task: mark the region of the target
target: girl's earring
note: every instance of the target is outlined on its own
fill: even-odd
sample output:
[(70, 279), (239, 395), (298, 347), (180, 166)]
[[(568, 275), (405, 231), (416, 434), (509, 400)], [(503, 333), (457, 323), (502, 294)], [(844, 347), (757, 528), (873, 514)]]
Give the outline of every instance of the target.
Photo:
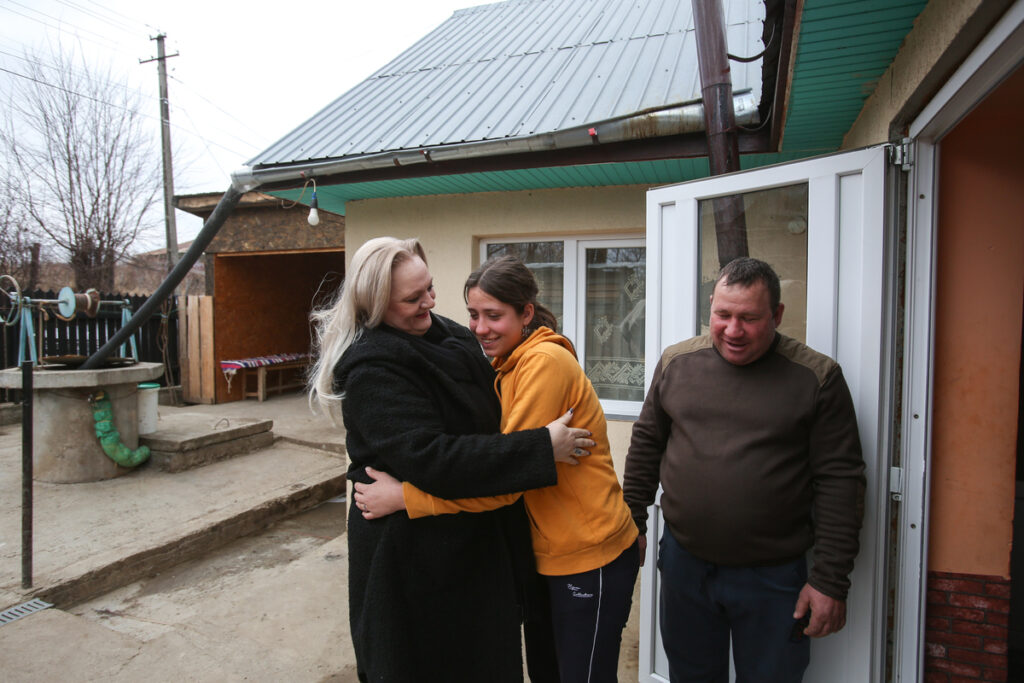
[(530, 336), (531, 332), (529, 328), (528, 327), (524, 325), (522, 329), (521, 334), (522, 338), (525, 339)]

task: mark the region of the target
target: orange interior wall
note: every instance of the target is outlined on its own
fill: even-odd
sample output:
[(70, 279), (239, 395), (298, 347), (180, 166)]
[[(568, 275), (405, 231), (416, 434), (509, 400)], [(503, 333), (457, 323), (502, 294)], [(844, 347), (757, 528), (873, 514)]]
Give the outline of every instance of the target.
[(1008, 577), (1014, 501), (1024, 266), (1024, 132), (1021, 122), (1024, 99), (1024, 68), (993, 92), (940, 143), (935, 359), (929, 560), (929, 570)]
[[(309, 315), (313, 307), (313, 300), (324, 277), (330, 272), (339, 273), (344, 272), (344, 253), (333, 252), (262, 255), (216, 256), (214, 266), (214, 325), (216, 361), (280, 353), (309, 352), (311, 347), (311, 331)], [(216, 402), (222, 402), (241, 399), (240, 376), (232, 380), (231, 392), (218, 366), (216, 374)], [(334, 277), (335, 289), (340, 278)]]

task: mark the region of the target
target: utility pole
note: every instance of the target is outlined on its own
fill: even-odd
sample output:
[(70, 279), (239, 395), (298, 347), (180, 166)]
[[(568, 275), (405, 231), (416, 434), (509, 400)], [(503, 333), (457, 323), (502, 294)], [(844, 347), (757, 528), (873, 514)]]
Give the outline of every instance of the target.
[(158, 64), (162, 142), (165, 225), (167, 246), (168, 272), (172, 270), (179, 260), (176, 225), (173, 203), (174, 194), (170, 132), (168, 89), (167, 82), (166, 59), (177, 56), (177, 52), (172, 55), (166, 55), (164, 40), (167, 35), (162, 33), (150, 39), (157, 41), (158, 57), (140, 61), (140, 65), (157, 60)]

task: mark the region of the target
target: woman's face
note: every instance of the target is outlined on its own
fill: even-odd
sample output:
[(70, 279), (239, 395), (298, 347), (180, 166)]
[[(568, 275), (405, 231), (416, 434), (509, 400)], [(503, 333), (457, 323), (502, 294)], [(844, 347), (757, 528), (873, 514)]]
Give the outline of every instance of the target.
[(435, 306), (435, 294), (431, 275), (425, 263), (419, 256), (406, 260), (395, 266), (392, 272), (391, 295), (388, 306), (383, 318), (384, 323), (394, 328), (412, 335), (423, 336), (431, 326), (430, 310)]
[(511, 353), (523, 339), (522, 330), (533, 319), (534, 309), (533, 304), (526, 304), (522, 314), (518, 314), (512, 305), (504, 303), (488, 294), (478, 287), (470, 288), (467, 297), (467, 307), (470, 318), (469, 326), (479, 341), (486, 355), (493, 358), (504, 357)]

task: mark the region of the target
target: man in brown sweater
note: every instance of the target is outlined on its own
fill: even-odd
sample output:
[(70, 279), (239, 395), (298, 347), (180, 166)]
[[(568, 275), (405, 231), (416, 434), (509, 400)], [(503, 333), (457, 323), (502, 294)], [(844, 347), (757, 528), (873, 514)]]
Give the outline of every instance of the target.
[[(809, 637), (824, 637), (845, 625), (846, 599), (863, 513), (864, 469), (852, 399), (838, 363), (775, 331), (783, 315), (778, 276), (766, 262), (742, 257), (723, 267), (711, 296), (710, 334), (675, 344), (664, 351), (633, 432), (625, 467), (624, 493), (645, 544), (647, 509), (654, 501), (660, 481), (666, 530), (659, 544), (658, 565), (661, 575), (660, 625), (672, 681), (727, 682), (730, 635), (738, 681), (799, 682), (809, 661)], [(809, 572), (804, 553), (813, 548)]]

